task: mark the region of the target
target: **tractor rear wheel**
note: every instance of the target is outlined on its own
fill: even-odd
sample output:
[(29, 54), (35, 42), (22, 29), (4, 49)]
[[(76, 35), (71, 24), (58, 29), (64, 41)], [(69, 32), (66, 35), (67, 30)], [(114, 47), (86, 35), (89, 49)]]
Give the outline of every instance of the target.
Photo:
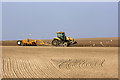
[(54, 39), (52, 42), (52, 45), (55, 46), (59, 46), (59, 41)]

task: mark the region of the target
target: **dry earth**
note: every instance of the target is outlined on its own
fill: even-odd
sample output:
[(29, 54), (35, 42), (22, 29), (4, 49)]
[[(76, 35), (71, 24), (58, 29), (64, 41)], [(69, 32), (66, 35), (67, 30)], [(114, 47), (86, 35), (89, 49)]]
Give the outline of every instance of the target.
[(3, 66), (2, 73), (2, 77), (5, 78), (117, 78), (118, 76), (118, 47), (64, 47), (47, 47), (29, 46), (3, 46), (2, 49), (2, 63), (3, 61), (2, 68)]
[[(70, 46), (73, 47), (116, 47), (120, 46), (119, 44), (118, 46), (118, 37), (110, 37), (106, 38), (83, 38), (75, 39), (76, 42), (77, 40), (77, 44), (73, 45)], [(17, 46), (17, 40), (9, 40), (7, 41), (2, 41), (2, 43), (0, 41), (0, 45), (1, 43), (2, 45), (3, 46)], [(47, 44), (47, 43), (50, 44), (51, 44), (52, 40), (42, 40)]]

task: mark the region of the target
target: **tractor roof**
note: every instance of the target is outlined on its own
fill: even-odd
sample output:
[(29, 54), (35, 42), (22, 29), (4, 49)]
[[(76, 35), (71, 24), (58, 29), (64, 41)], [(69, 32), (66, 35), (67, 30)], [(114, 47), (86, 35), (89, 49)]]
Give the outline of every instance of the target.
[(55, 32), (58, 33), (66, 33), (64, 32)]

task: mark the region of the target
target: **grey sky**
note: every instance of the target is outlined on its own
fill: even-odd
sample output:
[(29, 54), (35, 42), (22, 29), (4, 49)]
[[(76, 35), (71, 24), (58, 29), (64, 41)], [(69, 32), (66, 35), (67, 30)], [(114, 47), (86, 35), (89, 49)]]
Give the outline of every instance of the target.
[[(5, 3), (5, 1), (2, 5), (2, 29), (3, 40), (13, 40), (30, 38), (37, 39), (51, 39), (55, 37), (56, 37), (56, 32), (58, 31), (62, 31), (66, 32), (66, 35), (75, 38), (86, 38), (105, 37), (117, 37), (118, 35), (118, 11), (117, 3), (113, 2), (69, 2), (44, 2), (22, 2), (13, 2)], [(32, 34), (31, 36), (29, 35)]]

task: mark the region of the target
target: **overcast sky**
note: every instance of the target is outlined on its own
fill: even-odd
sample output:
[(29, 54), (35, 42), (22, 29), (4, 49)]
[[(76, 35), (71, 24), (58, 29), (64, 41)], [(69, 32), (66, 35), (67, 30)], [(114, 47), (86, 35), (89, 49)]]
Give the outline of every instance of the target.
[(35, 39), (51, 39), (55, 37), (56, 37), (56, 32), (58, 31), (62, 31), (66, 32), (66, 35), (75, 38), (87, 38), (106, 37), (117, 37), (118, 35), (118, 11), (117, 3), (113, 2), (5, 2), (2, 5), (2, 34), (3, 40), (14, 40), (30, 38)]

